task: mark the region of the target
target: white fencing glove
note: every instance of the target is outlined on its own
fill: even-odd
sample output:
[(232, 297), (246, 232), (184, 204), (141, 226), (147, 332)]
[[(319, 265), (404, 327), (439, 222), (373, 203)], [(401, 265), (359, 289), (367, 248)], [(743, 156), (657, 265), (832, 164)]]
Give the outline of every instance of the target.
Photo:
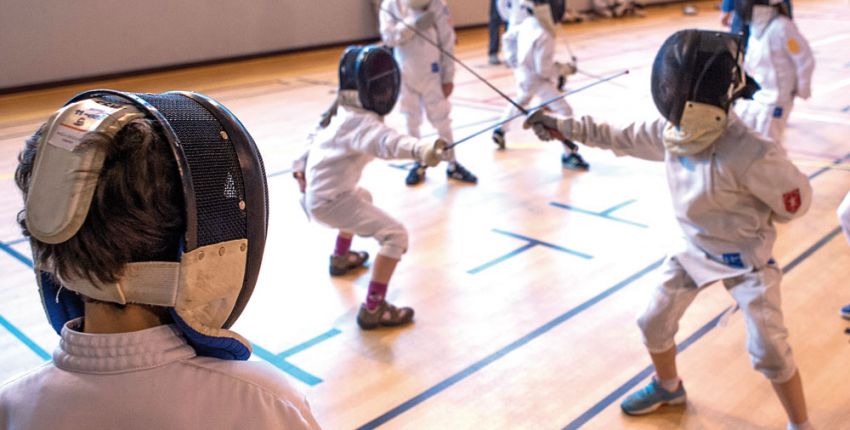
[(539, 109), (528, 116), (523, 125), (524, 130), (531, 128), (540, 140), (547, 141), (555, 139), (564, 140), (559, 126), (559, 122), (556, 117), (545, 114), (542, 109)]
[(572, 62), (564, 63), (556, 62), (556, 68), (559, 74), (566, 77), (577, 73), (577, 65)]
[(415, 159), (421, 164), (431, 167), (437, 166), (440, 162), (445, 160), (447, 143), (445, 140), (439, 139), (435, 141), (421, 140), (414, 145), (413, 154)]

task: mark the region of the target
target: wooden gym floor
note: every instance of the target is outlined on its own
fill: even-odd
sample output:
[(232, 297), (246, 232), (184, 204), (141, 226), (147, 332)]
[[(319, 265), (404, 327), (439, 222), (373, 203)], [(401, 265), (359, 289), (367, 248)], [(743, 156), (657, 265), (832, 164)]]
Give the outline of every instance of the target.
[[(425, 184), (411, 188), (404, 186), (406, 161), (375, 162), (368, 167), (361, 184), (372, 191), (377, 204), (402, 221), (411, 233), (411, 246), (390, 285), (389, 300), (416, 308), (416, 323), (406, 329), (362, 332), (353, 320), (370, 278), (367, 270), (333, 280), (326, 273), (335, 233), (304, 218), (288, 167), (334, 95), (340, 47), (0, 96), (0, 241), (0, 326), (0, 381), (46, 361), (58, 340), (42, 314), (31, 269), (31, 256), (14, 220), (22, 204), (12, 177), (23, 139), (73, 94), (92, 87), (149, 92), (181, 89), (203, 92), (225, 104), (242, 119), (261, 147), (269, 174), (272, 217), (263, 270), (252, 300), (235, 328), (255, 344), (254, 359), (269, 361), (288, 374), (307, 395), (321, 424), (328, 429), (376, 428), (421, 429), (528, 429), (591, 428), (784, 429), (785, 416), (766, 379), (750, 368), (740, 312), (718, 327), (719, 316), (734, 302), (718, 285), (705, 289), (681, 322), (679, 367), (689, 393), (688, 404), (642, 418), (627, 417), (618, 410), (621, 397), (646, 383), (652, 370), (634, 321), (653, 286), (652, 275), (678, 232), (673, 219), (662, 165), (586, 148), (581, 151), (593, 167), (587, 174), (562, 170), (559, 144), (541, 143), (515, 124), (505, 152), (496, 152), (486, 133), (458, 147), (458, 159), (481, 178), (477, 187), (446, 182), (443, 167), (430, 169)], [(781, 228), (774, 255), (786, 271), (783, 286), (785, 319), (804, 382), (813, 423), (823, 430), (850, 427), (850, 380), (847, 323), (838, 317), (838, 307), (850, 302), (850, 248), (838, 230), (835, 209), (850, 185), (850, 26), (850, 9), (844, 0), (794, 0), (796, 22), (813, 47), (817, 61), (812, 99), (797, 102), (785, 137), (790, 156), (811, 179), (816, 198), (808, 215)], [(720, 28), (714, 3), (698, 3), (699, 15), (683, 16), (680, 5), (649, 8), (647, 17), (598, 21), (563, 27), (558, 56), (566, 61), (568, 39), (582, 72), (570, 80), (572, 90), (626, 69), (632, 73), (568, 97), (576, 112), (615, 122), (646, 119), (657, 115), (649, 94), (650, 64), (660, 43), (677, 28)], [(452, 100), (456, 140), (495, 122), (506, 102), (467, 73), (459, 70)], [(458, 56), (506, 92), (514, 94), (513, 74), (502, 66), (486, 66), (486, 30), (476, 29), (459, 32)], [(377, 252), (375, 241), (356, 238), (354, 248)], [(401, 128), (400, 116), (393, 113), (387, 122)]]

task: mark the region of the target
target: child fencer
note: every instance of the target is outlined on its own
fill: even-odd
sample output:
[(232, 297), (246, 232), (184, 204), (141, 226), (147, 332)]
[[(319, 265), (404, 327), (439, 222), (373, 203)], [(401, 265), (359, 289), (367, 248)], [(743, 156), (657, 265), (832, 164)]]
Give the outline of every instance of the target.
[(669, 37), (656, 56), (651, 78), (653, 99), (663, 118), (649, 123), (634, 123), (622, 128), (596, 122), (592, 117), (558, 118), (537, 111), (525, 122), (544, 140), (567, 137), (591, 146), (609, 149), (619, 156), (627, 155), (664, 163), (676, 217), (685, 237), (682, 247), (670, 254), (658, 272), (659, 284), (638, 323), (656, 372), (649, 386), (628, 396), (620, 407), (629, 415), (649, 414), (664, 404), (685, 404), (685, 389), (677, 373), (675, 336), (682, 314), (703, 288), (720, 280), (743, 311), (746, 322), (748, 348), (754, 368), (769, 379), (788, 416), (790, 429), (810, 428), (800, 375), (794, 362), (780, 306), (781, 270), (771, 256), (777, 233), (774, 222), (786, 222), (803, 215), (810, 207), (812, 190), (808, 178), (791, 163), (782, 148), (750, 129), (729, 110), (737, 97), (750, 97), (755, 89), (745, 79), (738, 35), (698, 30), (682, 30)]
[(781, 0), (736, 0), (736, 11), (750, 28), (745, 60), (746, 70), (762, 88), (751, 101), (746, 101), (736, 106), (736, 111), (746, 124), (778, 143), (782, 143), (784, 131), (796, 98), (808, 99), (811, 95), (811, 83), (815, 62), (810, 46), (790, 17), (787, 5)]
[[(441, 139), (453, 143), (453, 134), (451, 122), (451, 105), (448, 99), (453, 92), (455, 70), (453, 60), (442, 51), (453, 55), (456, 37), (447, 6), (443, 0), (383, 0), (380, 14), (380, 32), (384, 44), (392, 48), (395, 57), (401, 67), (402, 85), (399, 101), (399, 110), (405, 121), (409, 136), (420, 137), (423, 111)], [(448, 150), (444, 156), (448, 161), (446, 172), (448, 178), (467, 183), (476, 183), (478, 178), (457, 161), (453, 150)], [(416, 161), (406, 178), (406, 185), (417, 185), (425, 179), (426, 166)]]
[[(509, 28), (503, 38), (505, 61), (513, 69), (517, 86), (517, 95), (516, 102), (526, 108), (536, 95), (542, 101), (548, 101), (561, 95), (558, 86), (558, 80), (565, 81), (566, 77), (578, 71), (573, 63), (564, 64), (554, 61), (556, 45), (556, 29), (555, 18), (548, 0), (525, 0), (523, 7), (528, 16), (518, 24)], [(563, 167), (576, 170), (585, 170), (590, 167), (578, 153), (578, 146), (568, 139), (563, 139), (565, 151), (561, 158)], [(494, 130), (492, 138), (500, 150), (506, 148), (506, 136), (510, 123), (506, 123)], [(562, 98), (548, 105), (550, 109), (563, 116), (572, 116), (572, 109), (565, 100)], [(519, 111), (515, 106), (509, 105), (503, 115), (502, 122), (516, 115)]]
[(339, 231), (334, 252), (330, 260), (331, 275), (342, 275), (363, 265), (368, 258), (368, 253), (351, 251), (350, 247), (353, 235), (375, 238), (381, 246), (372, 268), (372, 275), (365, 302), (361, 305), (357, 318), (358, 325), (364, 329), (404, 325), (412, 321), (414, 310), (408, 307), (399, 308), (385, 301), (388, 284), (398, 262), (408, 248), (408, 233), (402, 224), (380, 209), (373, 205), (370, 193), (357, 185), (366, 165), (375, 158), (388, 159), (413, 159), (424, 165), (433, 166), (442, 161), (446, 142), (440, 139), (424, 140), (399, 134), (383, 122), (383, 117), (391, 111), (397, 100), (401, 81), (398, 65), (386, 48), (375, 46), (352, 46), (345, 51), (341, 59), (339, 71), (338, 116), (333, 112), (314, 135), (306, 152), (293, 166), (293, 174), (304, 194), (302, 203), (311, 218)]

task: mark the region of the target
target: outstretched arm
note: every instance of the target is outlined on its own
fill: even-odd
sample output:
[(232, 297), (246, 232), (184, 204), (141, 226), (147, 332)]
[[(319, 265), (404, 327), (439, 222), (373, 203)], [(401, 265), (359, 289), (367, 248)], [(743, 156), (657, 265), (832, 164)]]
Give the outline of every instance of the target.
[(419, 139), (399, 133), (375, 118), (369, 116), (361, 126), (356, 129), (349, 138), (351, 149), (382, 159), (413, 159), (428, 166), (435, 166), (446, 157), (445, 151), (446, 142), (440, 139), (433, 140)]
[(573, 118), (558, 118), (544, 113), (538, 109), (527, 119), (524, 126), (533, 129), (540, 140), (568, 139), (577, 141), (586, 145), (610, 150), (619, 156), (630, 156), (653, 161), (663, 161), (665, 157), (665, 151), (662, 139), (665, 121), (661, 119), (648, 123), (632, 123), (625, 127), (619, 127), (604, 123), (597, 123), (592, 117), (584, 116), (577, 120)]

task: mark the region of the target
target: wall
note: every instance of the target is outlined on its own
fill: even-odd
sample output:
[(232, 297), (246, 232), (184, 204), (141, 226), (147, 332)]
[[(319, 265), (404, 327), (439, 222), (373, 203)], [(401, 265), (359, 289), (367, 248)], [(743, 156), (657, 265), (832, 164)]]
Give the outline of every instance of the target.
[[(133, 1), (97, 0), (0, 0), (0, 88), (6, 88), (225, 58), (270, 52), (377, 37), (376, 23), (370, 0), (155, 0)], [(488, 0), (448, 0), (457, 25), (468, 25), (486, 22)]]
[[(99, 0), (0, 0), (0, 89), (75, 79), (271, 52), (377, 37), (377, 26), (370, 0), (156, 0), (134, 1)], [(487, 23), (489, 0), (447, 0), (456, 25), (465, 26)], [(571, 8), (585, 9), (591, 0), (569, 2)]]

